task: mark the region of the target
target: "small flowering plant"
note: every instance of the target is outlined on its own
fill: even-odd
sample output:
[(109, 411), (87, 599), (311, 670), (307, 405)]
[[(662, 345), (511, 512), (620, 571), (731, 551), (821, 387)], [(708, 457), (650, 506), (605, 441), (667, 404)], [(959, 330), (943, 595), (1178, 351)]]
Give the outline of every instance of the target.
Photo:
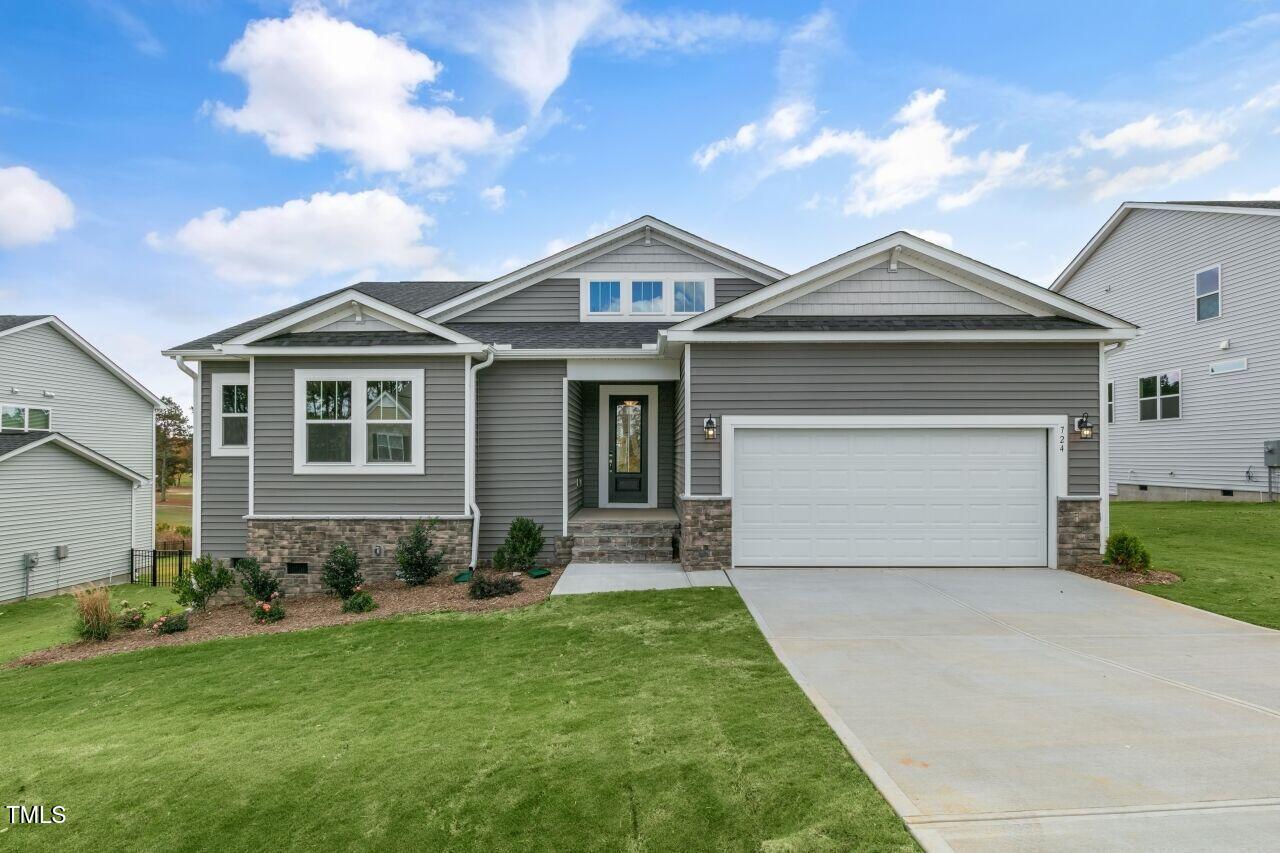
[(261, 623), (273, 623), (285, 618), (285, 609), (278, 592), (274, 592), (268, 600), (255, 602), (251, 607), (251, 613), (255, 621)]
[(140, 606), (131, 606), (127, 600), (120, 600), (120, 611), (116, 618), (116, 624), (121, 630), (132, 631), (143, 627), (146, 623), (146, 612), (152, 607), (152, 603), (148, 601), (143, 602)]
[(175, 613), (167, 613), (153, 621), (149, 627), (158, 635), (164, 635), (186, 631), (189, 627), (189, 617), (192, 609), (188, 609)]
[(263, 570), (256, 559), (246, 558), (238, 562), (237, 569), (241, 575), (241, 584), (246, 597), (246, 604), (253, 619), (260, 623), (274, 623), (284, 618), (285, 611), (279, 586), (279, 581), (273, 573)]

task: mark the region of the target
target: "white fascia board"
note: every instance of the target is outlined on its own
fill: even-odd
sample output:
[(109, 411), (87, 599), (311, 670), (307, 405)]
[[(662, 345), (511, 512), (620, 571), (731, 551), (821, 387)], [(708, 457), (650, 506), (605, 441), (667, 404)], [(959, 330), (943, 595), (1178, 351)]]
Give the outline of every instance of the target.
[(78, 456), (139, 485), (146, 482), (146, 478), (137, 472), (59, 433), (50, 433), (46, 438), (32, 442), (0, 456), (0, 463), (47, 444), (55, 444)]
[(424, 311), (422, 316), (444, 321), (481, 306), (599, 256), (644, 235), (647, 228), (653, 237), (711, 262), (737, 269), (738, 274), (760, 283), (769, 284), (785, 277), (786, 273), (650, 216), (644, 216), (495, 279), (487, 284)]
[(624, 360), (639, 359), (658, 359), (662, 357), (657, 348), (641, 350), (636, 349), (503, 349), (495, 347), (495, 358), (502, 360), (539, 359), (620, 359)]
[(279, 347), (223, 344), (217, 351), (224, 356), (234, 356), (240, 358), (248, 356), (348, 356), (395, 355), (445, 356), (483, 353), (485, 345), (478, 343), (465, 344), (353, 346), (332, 346)]
[(326, 314), (336, 308), (355, 303), (374, 310), (400, 322), (417, 331), (429, 332), (454, 343), (463, 344), (477, 344), (473, 339), (417, 315), (365, 294), (352, 287), (311, 305), (226, 341), (222, 347), (249, 344), (288, 331), (312, 318)]
[(1137, 331), (1132, 329), (1034, 330), (962, 330), (864, 331), (764, 332), (696, 330), (692, 331), (678, 331), (668, 330), (667, 339), (674, 343), (774, 343), (857, 342), (1074, 342), (1103, 341), (1107, 342), (1129, 340), (1137, 336)]
[(43, 325), (50, 325), (85, 353), (95, 360), (156, 408), (161, 408), (165, 405), (159, 398), (113, 361), (55, 316), (50, 315), (25, 324), (7, 329), (0, 333), (1, 337)]
[(1124, 202), (1049, 286), (1053, 292), (1060, 292), (1075, 274), (1119, 225), (1130, 211), (1137, 209), (1148, 209), (1235, 215), (1280, 216), (1280, 209), (1270, 208), (1259, 208), (1149, 202)]

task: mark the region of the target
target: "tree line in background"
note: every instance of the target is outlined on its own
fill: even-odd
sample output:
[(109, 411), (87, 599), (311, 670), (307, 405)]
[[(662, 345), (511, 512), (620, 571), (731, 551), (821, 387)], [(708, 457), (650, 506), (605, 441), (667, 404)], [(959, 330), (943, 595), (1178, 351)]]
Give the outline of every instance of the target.
[(164, 406), (156, 412), (155, 452), (156, 488), (162, 501), (166, 501), (168, 488), (178, 484), (184, 475), (192, 472), (192, 430), (187, 411), (168, 395), (161, 398)]

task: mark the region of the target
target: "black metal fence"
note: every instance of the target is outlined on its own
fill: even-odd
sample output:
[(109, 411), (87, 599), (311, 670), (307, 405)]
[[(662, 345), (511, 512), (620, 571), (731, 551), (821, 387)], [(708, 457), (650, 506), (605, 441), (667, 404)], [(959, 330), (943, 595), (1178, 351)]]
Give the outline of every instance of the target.
[(147, 584), (154, 586), (168, 585), (187, 571), (191, 560), (191, 552), (187, 550), (159, 550), (131, 549), (131, 582)]

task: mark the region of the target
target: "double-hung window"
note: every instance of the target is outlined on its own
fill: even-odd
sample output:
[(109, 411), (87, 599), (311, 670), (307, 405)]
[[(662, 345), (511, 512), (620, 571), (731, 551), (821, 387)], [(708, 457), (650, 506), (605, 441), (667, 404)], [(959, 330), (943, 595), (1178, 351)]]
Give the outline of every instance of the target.
[(424, 472), (424, 377), (423, 370), (382, 369), (295, 370), (295, 416), (294, 471), (301, 474), (324, 473), (407, 474)]
[(0, 431), (51, 431), (51, 409), (25, 406), (4, 405), (0, 410)]
[(1174, 370), (1154, 375), (1142, 377), (1138, 380), (1139, 390), (1139, 417), (1141, 421), (1176, 419), (1180, 417), (1181, 390), (1180, 385), (1180, 371)]
[(1220, 316), (1221, 308), (1221, 269), (1219, 265), (1199, 272), (1195, 276), (1196, 302), (1196, 318), (1197, 322), (1216, 318)]
[(211, 408), (210, 453), (214, 456), (248, 456), (249, 434), (249, 374), (229, 373), (215, 373), (212, 378), (211, 395)]
[(1114, 382), (1108, 382), (1106, 386), (1106, 417), (1108, 423), (1114, 423)]

